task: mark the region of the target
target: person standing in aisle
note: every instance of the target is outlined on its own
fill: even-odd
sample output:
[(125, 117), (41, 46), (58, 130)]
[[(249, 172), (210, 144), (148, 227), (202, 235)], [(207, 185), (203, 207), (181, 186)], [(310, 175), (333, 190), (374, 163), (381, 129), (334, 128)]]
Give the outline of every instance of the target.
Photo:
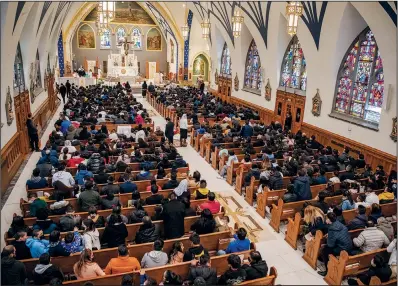
[(59, 89), (61, 96), (63, 100), (64, 105), (65, 103), (65, 98), (67, 91), (67, 89), (63, 83), (61, 83), (61, 85)]
[(67, 97), (69, 97), (71, 92), (71, 85), (69, 81), (68, 79), (65, 85), (66, 87), (66, 91)]
[(28, 131), (29, 140), (30, 142), (30, 146), (32, 150), (32, 152), (37, 151), (35, 152), (39, 152), (39, 140), (37, 127), (34, 123), (32, 119), (32, 114), (30, 113), (28, 113), (28, 117), (26, 123)]
[(142, 85), (142, 97), (144, 97), (145, 99), (146, 95), (147, 89), (147, 84), (145, 80)]
[(167, 122), (165, 128), (165, 137), (168, 139), (169, 143), (169, 144), (173, 144), (174, 130), (174, 124), (170, 119), (168, 116), (166, 119)]
[(188, 128), (188, 124), (187, 115), (185, 114), (183, 114), (181, 118), (179, 123), (180, 131), (180, 145), (181, 147), (185, 147), (187, 146), (187, 142)]

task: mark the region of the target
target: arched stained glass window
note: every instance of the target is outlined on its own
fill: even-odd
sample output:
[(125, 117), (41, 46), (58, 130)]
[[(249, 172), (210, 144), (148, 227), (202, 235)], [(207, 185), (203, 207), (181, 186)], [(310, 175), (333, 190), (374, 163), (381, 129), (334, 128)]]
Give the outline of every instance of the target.
[(141, 30), (137, 27), (134, 27), (131, 32), (131, 42), (132, 40), (133, 44), (131, 44), (131, 49), (136, 50), (141, 50), (142, 48), (142, 34)]
[(35, 90), (42, 88), (41, 72), (40, 69), (40, 62), (39, 53), (37, 49), (36, 58), (35, 67), (36, 73)]
[(111, 33), (109, 29), (107, 29), (101, 34), (100, 39), (100, 48), (103, 49), (111, 49)]
[(304, 55), (300, 44), (298, 40), (297, 36), (294, 36), (290, 42), (288, 47), (285, 53), (284, 58), (281, 69), (281, 73), (280, 86), (283, 87), (297, 89), (304, 91), (306, 90), (307, 78), (306, 67), (306, 63)]
[(14, 77), (13, 82), (14, 92), (18, 94), (23, 92), (25, 89), (24, 73), (22, 56), (21, 51), (20, 44), (18, 43), (17, 49), (14, 62)]
[(252, 40), (251, 44), (250, 44), (246, 59), (245, 71), (244, 86), (245, 89), (248, 89), (257, 93), (260, 92), (261, 86), (262, 77), (261, 72), (261, 63), (256, 44), (254, 40)]
[(47, 69), (46, 67), (47, 71), (47, 74), (50, 74), (51, 72), (51, 71), (50, 56), (48, 52), (47, 63)]
[[(124, 38), (126, 37), (126, 32), (125, 28), (121, 27), (118, 27), (116, 33), (116, 37), (118, 45), (119, 44), (123, 42), (124, 42)], [(121, 48), (120, 44), (118, 47), (119, 48)]]
[(384, 91), (384, 81), (382, 60), (373, 33), (368, 27), (356, 38), (348, 50), (340, 67), (336, 84), (335, 99), (333, 112), (369, 122), (372, 126), (377, 126), (379, 122), (382, 108)]
[(220, 70), (221, 76), (222, 76), (226, 77), (231, 76), (232, 71), (231, 68), (231, 58), (229, 49), (226, 43), (225, 42), (223, 49), (221, 60), (221, 66)]

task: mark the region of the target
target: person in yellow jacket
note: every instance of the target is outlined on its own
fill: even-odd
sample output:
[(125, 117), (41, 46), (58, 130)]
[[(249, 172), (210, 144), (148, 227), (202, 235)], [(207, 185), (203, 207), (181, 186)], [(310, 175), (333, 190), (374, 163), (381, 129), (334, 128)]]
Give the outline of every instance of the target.
[(385, 188), (384, 192), (380, 193), (378, 196), (379, 200), (381, 204), (385, 203), (389, 203), (394, 201), (394, 194), (391, 192), (390, 192), (388, 188)]
[(207, 188), (207, 184), (206, 180), (201, 180), (200, 182), (200, 186), (197, 191), (196, 189), (195, 195), (197, 201), (199, 199), (204, 199), (208, 197), (209, 189)]

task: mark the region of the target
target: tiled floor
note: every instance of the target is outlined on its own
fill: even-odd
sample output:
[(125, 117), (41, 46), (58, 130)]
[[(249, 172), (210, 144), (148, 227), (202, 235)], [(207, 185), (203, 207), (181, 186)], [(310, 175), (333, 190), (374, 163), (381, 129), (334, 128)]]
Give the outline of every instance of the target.
[[(190, 165), (191, 172), (198, 170), (207, 181), (209, 189), (217, 193), (223, 206), (234, 221), (250, 230), (251, 234), (251, 240), (256, 242), (256, 247), (260, 252), (267, 263), (269, 267), (274, 266), (278, 272), (277, 284), (288, 285), (326, 285), (322, 278), (301, 258), (302, 254), (298, 251), (293, 250), (284, 240), (284, 235), (275, 233), (269, 225), (269, 219), (264, 219), (259, 216), (252, 207), (248, 205), (246, 201), (234, 191), (233, 187), (228, 184), (223, 180), (217, 178), (218, 174), (191, 146), (182, 148), (178, 148), (179, 152)], [(1, 218), (2, 226), (1, 224), (2, 235), (7, 230), (12, 220), (12, 213), (20, 213), (19, 204), (19, 198), (26, 198), (25, 183), (27, 179), (31, 176), (31, 172), (40, 156), (40, 153), (34, 153), (30, 158), (21, 174), (3, 208)], [(165, 119), (158, 114), (140, 95), (134, 94), (150, 112), (155, 123), (155, 126), (160, 126), (163, 130), (166, 123)], [(48, 128), (44, 134), (49, 133), (56, 119), (53, 119), (50, 123)], [(42, 137), (42, 146), (46, 140)], [(5, 242), (2, 239), (2, 248)]]

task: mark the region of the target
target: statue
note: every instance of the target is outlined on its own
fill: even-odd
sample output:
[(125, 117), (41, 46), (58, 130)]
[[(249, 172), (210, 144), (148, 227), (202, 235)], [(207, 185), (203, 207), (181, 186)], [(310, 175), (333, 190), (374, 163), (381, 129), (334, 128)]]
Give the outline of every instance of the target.
[(271, 89), (269, 78), (267, 79), (267, 83), (265, 87), (265, 98), (268, 102), (269, 101), (271, 100), (271, 96), (272, 88)]
[(239, 81), (237, 73), (236, 74), (236, 75), (234, 79), (234, 87), (235, 91), (238, 91), (239, 89)]
[(216, 69), (215, 73), (214, 77), (215, 75), (215, 83), (218, 84), (219, 78), (217, 69)]
[(45, 69), (44, 76), (44, 90), (47, 91), (48, 79), (47, 71)]
[(393, 120), (392, 133), (391, 131), (390, 138), (395, 142), (397, 142), (397, 117), (395, 117), (391, 120)]
[(14, 115), (12, 107), (12, 99), (10, 89), (10, 88), (8, 85), (7, 91), (5, 103), (6, 114), (7, 124), (8, 125), (10, 126), (12, 123), (14, 119)]
[(312, 114), (315, 116), (320, 116), (322, 100), (321, 100), (319, 92), (319, 89), (317, 89), (317, 93), (316, 94), (312, 99)]
[(67, 61), (66, 64), (66, 74), (70, 75), (72, 73), (71, 70), (71, 66), (69, 61)]

